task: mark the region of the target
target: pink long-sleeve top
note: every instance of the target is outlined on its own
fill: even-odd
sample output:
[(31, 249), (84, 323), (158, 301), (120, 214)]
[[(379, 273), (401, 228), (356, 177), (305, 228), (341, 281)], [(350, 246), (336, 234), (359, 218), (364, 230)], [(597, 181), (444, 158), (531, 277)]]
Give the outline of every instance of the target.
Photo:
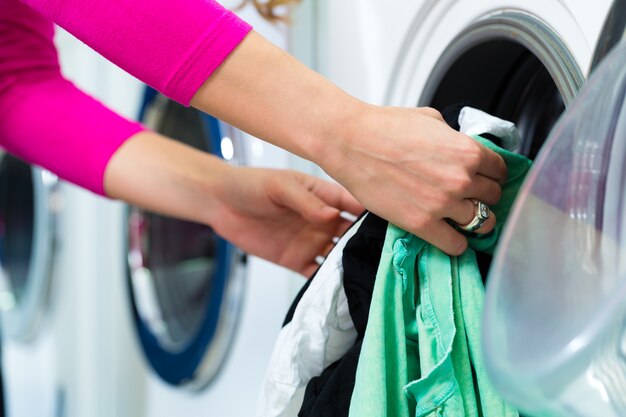
[(54, 21), (115, 64), (174, 100), (187, 105), (202, 84), (244, 38), (252, 28), (213, 0), (126, 0), (104, 1), (58, 0), (0, 0), (0, 147), (30, 162), (50, 170), (64, 179), (104, 195), (104, 172), (112, 156), (127, 139), (144, 129), (140, 124), (121, 117), (81, 91), (63, 77), (60, 71), (57, 53), (53, 44)]

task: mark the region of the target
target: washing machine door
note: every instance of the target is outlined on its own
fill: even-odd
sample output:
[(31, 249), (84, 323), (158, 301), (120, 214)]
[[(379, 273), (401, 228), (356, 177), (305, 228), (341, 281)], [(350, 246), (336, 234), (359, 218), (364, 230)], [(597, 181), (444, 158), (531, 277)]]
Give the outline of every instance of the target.
[[(221, 238), (208, 226), (174, 219), (143, 211), (135, 208), (129, 213), (129, 269), (130, 285), (138, 334), (148, 362), (161, 379), (173, 385), (197, 389), (204, 387), (213, 379), (226, 359), (235, 331), (244, 289), (244, 256), (233, 245)], [(143, 120), (154, 130), (194, 147), (234, 162), (242, 157), (236, 130), (216, 119), (180, 105), (153, 92), (148, 92)]]
[(55, 210), (54, 205), (57, 180), (55, 176), (39, 168), (35, 168), (8, 154), (0, 151), (0, 309), (2, 320), (2, 336), (22, 341), (27, 341), (34, 336), (45, 309), (50, 285), (52, 263), (54, 256), (55, 234)]
[(594, 60), (598, 65), (584, 88), (553, 130), (537, 159), (518, 198), (504, 233), (489, 276), (483, 326), (483, 349), (489, 374), (499, 391), (517, 407), (531, 415), (572, 416), (626, 416), (626, 189), (626, 41), (619, 42), (624, 32), (624, 1), (614, 6)]

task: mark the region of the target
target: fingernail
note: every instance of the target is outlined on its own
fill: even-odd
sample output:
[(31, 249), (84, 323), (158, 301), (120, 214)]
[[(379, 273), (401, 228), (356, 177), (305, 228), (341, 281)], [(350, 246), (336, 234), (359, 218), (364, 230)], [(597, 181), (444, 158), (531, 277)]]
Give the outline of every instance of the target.
[(458, 252), (456, 252), (460, 255), (464, 253), (468, 246), (468, 242), (467, 241), (463, 241), (462, 244), (460, 244), (458, 248)]
[(351, 222), (355, 222), (358, 218), (357, 216), (348, 212), (344, 211), (339, 213), (342, 218)]

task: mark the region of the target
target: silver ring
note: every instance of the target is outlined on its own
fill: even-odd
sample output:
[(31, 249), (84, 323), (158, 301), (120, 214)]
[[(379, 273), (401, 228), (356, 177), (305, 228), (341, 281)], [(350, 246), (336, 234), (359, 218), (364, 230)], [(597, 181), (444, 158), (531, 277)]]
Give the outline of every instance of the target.
[(489, 219), (491, 212), (487, 205), (479, 201), (474, 199), (469, 199), (473, 203), (474, 209), (474, 218), (466, 225), (458, 225), (463, 230), (469, 232), (474, 232), (482, 227), (485, 222)]

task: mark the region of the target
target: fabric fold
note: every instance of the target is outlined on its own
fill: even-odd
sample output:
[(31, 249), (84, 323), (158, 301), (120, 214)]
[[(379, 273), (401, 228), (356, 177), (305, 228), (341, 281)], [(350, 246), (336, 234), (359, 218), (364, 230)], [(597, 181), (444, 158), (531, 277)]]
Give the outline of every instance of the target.
[[(480, 345), (480, 323), (484, 289), (474, 250), (490, 253), (494, 251), (500, 233), (531, 163), (527, 158), (500, 148), (483, 138), (476, 135), (475, 139), (501, 155), (507, 164), (510, 175), (504, 185), (502, 200), (491, 208), (498, 218), (500, 224), (489, 235), (468, 234), (470, 248), (459, 257), (451, 257), (413, 235), (392, 225), (388, 228), (383, 253), (375, 282), (374, 295), (358, 368), (349, 413), (350, 417), (407, 417), (411, 416), (454, 417), (515, 417), (519, 414), (500, 398), (486, 377)], [(412, 343), (416, 338), (419, 346), (417, 354)]]

